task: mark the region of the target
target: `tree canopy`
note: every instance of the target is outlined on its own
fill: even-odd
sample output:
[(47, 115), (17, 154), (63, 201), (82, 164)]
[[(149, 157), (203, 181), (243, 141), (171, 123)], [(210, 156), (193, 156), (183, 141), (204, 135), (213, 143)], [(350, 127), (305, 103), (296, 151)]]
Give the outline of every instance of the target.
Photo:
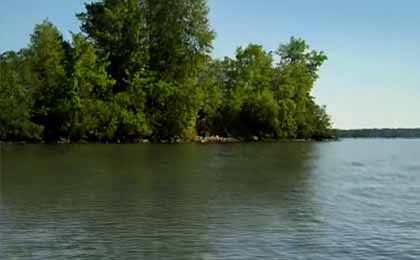
[(215, 59), (211, 57), (212, 45), (215, 35), (209, 23), (207, 2), (202, 0), (103, 0), (86, 4), (86, 11), (77, 15), (81, 23), (81, 33), (73, 34), (71, 40), (65, 40), (59, 30), (48, 19), (35, 26), (28, 47), (16, 52), (7, 52), (0, 54), (0, 140), (56, 142), (136, 142), (142, 139), (159, 140), (182, 139), (189, 140), (198, 135), (205, 136), (215, 135), (245, 139), (322, 139), (332, 137), (331, 121), (324, 106), (317, 105), (311, 93), (318, 76), (318, 71), (327, 58), (323, 52), (312, 50), (303, 39), (293, 37), (274, 51), (268, 51), (256, 44), (239, 47), (233, 58)]

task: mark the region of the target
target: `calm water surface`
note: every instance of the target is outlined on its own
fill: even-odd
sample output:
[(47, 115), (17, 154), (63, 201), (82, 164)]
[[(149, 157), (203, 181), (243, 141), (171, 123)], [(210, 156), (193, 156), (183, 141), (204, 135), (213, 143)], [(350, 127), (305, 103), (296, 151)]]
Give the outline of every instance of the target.
[(220, 145), (77, 145), (59, 146), (37, 145), (9, 145), (4, 148), (1, 157), (0, 224), (0, 259), (248, 259), (420, 259), (420, 140), (349, 140), (326, 143), (267, 143)]

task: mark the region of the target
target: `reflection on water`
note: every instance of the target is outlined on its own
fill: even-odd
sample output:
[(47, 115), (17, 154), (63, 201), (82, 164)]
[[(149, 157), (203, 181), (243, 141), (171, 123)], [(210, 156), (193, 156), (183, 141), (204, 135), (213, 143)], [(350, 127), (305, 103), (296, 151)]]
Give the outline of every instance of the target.
[(418, 247), (420, 236), (417, 219), (420, 197), (420, 177), (411, 158), (419, 158), (420, 141), (350, 141), (314, 144), (306, 143), (271, 143), (216, 145), (89, 145), (54, 146), (42, 145), (8, 145), (3, 154), (0, 211), (0, 253), (7, 258), (28, 259), (261, 259), (393, 259), (397, 256), (408, 258), (420, 255)]

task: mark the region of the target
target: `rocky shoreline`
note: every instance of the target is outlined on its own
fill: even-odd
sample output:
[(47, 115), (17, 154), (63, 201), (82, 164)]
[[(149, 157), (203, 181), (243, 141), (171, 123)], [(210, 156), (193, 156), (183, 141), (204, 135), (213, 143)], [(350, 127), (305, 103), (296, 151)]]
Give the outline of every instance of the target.
[[(172, 138), (169, 140), (150, 141), (149, 139), (143, 139), (139, 141), (133, 143), (147, 144), (152, 143), (152, 144), (156, 143), (165, 144), (183, 144), (187, 143), (208, 144), (226, 144), (233, 143), (256, 142), (297, 142), (301, 143), (314, 142), (319, 142), (318, 140), (304, 139), (276, 139), (264, 138), (262, 139), (256, 136), (251, 136), (253, 137), (247, 139), (231, 137), (221, 137), (217, 135), (215, 136), (196, 136), (189, 140), (178, 138)], [(326, 139), (326, 141), (337, 140), (335, 137), (330, 139)]]
[[(326, 141), (337, 141), (339, 138), (333, 137), (323, 140), (301, 139), (278, 139), (260, 138), (256, 136), (251, 136), (253, 137), (247, 139), (231, 137), (221, 137), (216, 135), (214, 136), (196, 136), (191, 139), (183, 139), (179, 137), (176, 137), (168, 139), (160, 139), (155, 140), (145, 139), (141, 139), (126, 141), (122, 141), (118, 140), (114, 142), (115, 141), (97, 142), (93, 142), (82, 140), (77, 142), (73, 142), (68, 140), (60, 140), (56, 142), (47, 144), (186, 144), (190, 143), (203, 144), (227, 144), (232, 143), (255, 142), (283, 142), (287, 143), (294, 142), (304, 143)], [(46, 144), (43, 142), (19, 141), (0, 141), (0, 143), (11, 144)]]

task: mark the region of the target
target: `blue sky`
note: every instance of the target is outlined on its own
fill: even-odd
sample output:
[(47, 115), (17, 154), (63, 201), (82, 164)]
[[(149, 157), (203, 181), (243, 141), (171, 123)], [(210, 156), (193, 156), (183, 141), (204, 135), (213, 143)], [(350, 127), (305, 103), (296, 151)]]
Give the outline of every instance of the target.
[[(280, 43), (285, 42), (292, 36), (302, 37), (315, 49), (325, 51), (330, 58), (321, 72), (313, 94), (319, 103), (326, 104), (337, 128), (384, 127), (420, 127), (420, 14), (420, 0), (397, 0), (353, 0), (349, 1), (323, 0), (209, 0), (211, 26), (217, 33), (213, 53), (214, 57), (232, 56), (237, 46), (245, 45), (251, 42), (261, 44), (269, 50), (275, 49)], [(73, 14), (83, 11), (85, 0), (0, 0), (0, 51), (18, 49), (26, 46), (34, 25), (47, 18), (57, 25), (67, 37), (69, 31), (78, 31), (78, 21)]]

